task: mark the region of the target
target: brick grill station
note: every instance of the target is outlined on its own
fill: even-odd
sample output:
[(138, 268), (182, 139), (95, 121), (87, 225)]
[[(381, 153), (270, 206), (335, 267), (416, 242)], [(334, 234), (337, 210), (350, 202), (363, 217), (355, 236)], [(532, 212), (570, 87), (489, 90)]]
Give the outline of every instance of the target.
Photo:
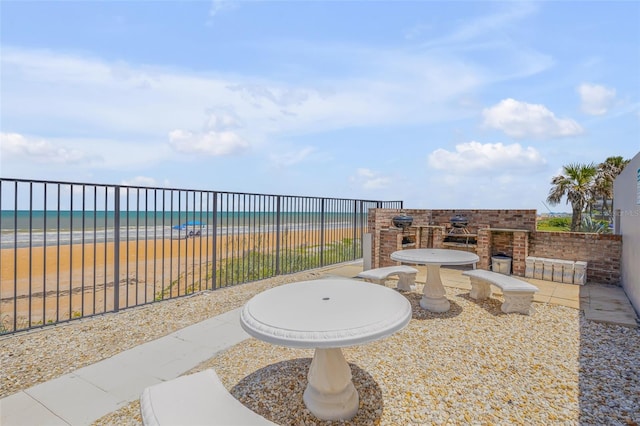
[[(585, 233), (536, 231), (537, 210), (462, 210), (370, 209), (368, 219), (368, 231), (372, 236), (372, 268), (396, 265), (390, 258), (391, 252), (409, 248), (440, 248), (470, 251), (475, 253), (481, 258), (477, 266), (481, 269), (489, 269), (492, 255), (504, 254), (512, 258), (512, 274), (518, 276), (525, 276), (525, 259), (529, 256), (588, 262), (587, 273), (587, 282), (620, 285), (621, 274), (620, 267), (622, 240), (621, 235)], [(475, 238), (465, 239), (451, 239), (452, 231), (451, 218), (457, 215), (463, 216), (469, 221), (465, 232)], [(402, 214), (413, 217), (412, 225), (405, 230), (394, 227), (391, 218)]]

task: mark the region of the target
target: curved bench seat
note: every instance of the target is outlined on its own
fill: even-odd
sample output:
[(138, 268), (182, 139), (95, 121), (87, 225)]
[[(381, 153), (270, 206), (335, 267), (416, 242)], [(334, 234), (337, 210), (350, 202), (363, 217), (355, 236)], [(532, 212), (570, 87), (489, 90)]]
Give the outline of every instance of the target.
[(141, 415), (145, 426), (202, 426), (207, 425), (216, 426), (275, 426), (276, 424), (255, 413), (232, 396), (226, 389), (213, 369), (209, 369), (201, 372), (176, 378), (162, 383), (145, 388), (140, 398)]
[(491, 296), (491, 291), (490, 284), (497, 286), (502, 290), (505, 300), (501, 307), (502, 312), (507, 313), (515, 312), (530, 315), (533, 311), (532, 303), (534, 294), (539, 291), (537, 287), (525, 281), (506, 275), (485, 270), (476, 269), (463, 272), (463, 275), (469, 276), (472, 288), (470, 293), (470, 297), (477, 300), (483, 300)]
[(387, 278), (391, 276), (398, 276), (399, 280), (397, 285), (397, 289), (405, 291), (411, 291), (415, 286), (415, 280), (418, 270), (415, 268), (405, 265), (398, 265), (396, 266), (392, 266), (372, 269), (359, 273), (356, 277), (364, 279), (366, 281), (384, 285)]

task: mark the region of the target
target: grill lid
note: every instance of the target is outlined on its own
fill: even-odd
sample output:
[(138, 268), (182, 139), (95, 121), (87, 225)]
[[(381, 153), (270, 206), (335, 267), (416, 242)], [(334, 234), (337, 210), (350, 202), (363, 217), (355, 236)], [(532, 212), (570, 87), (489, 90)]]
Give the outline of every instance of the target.
[(410, 226), (412, 225), (413, 219), (412, 217), (404, 214), (400, 215), (392, 218), (392, 222), (395, 227), (400, 228), (404, 230)]
[(459, 214), (455, 214), (457, 215), (451, 217), (450, 220), (451, 225), (454, 227), (460, 228), (465, 227), (468, 225), (468, 219), (464, 216)]

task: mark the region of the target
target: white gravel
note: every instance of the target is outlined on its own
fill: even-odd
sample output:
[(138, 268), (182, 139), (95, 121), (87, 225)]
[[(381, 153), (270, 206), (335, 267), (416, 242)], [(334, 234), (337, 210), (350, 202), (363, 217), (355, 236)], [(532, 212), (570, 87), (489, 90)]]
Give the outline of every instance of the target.
[[(417, 292), (403, 293), (413, 304), (414, 317), (405, 329), (384, 340), (343, 350), (350, 363), (361, 403), (358, 414), (352, 421), (338, 423), (357, 425), (456, 425), (460, 424), (533, 425), (637, 425), (640, 421), (640, 330), (586, 321), (578, 309), (536, 303), (535, 315), (503, 314), (500, 310), (501, 299), (495, 296), (481, 303), (468, 297), (468, 289), (446, 288), (452, 307), (448, 313), (429, 313), (419, 307), (420, 296)], [(34, 332), (0, 339), (0, 396), (5, 396), (66, 373), (209, 317), (240, 306), (254, 294), (274, 285), (319, 277), (321, 272), (313, 271), (215, 291), (215, 306), (211, 297), (195, 296)], [(194, 368), (191, 372), (213, 367), (232, 394), (250, 408), (277, 423), (285, 425), (325, 425), (306, 410), (301, 397), (306, 385), (306, 373), (313, 351), (279, 347), (250, 338)], [(98, 420), (97, 425), (137, 425), (141, 423), (138, 401)]]

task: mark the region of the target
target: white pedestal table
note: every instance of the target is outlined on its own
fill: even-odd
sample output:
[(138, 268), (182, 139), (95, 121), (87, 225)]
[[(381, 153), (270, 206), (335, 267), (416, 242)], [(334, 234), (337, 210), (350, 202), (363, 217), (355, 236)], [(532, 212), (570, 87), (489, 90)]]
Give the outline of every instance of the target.
[(412, 314), (410, 302), (403, 296), (392, 289), (378, 285), (349, 279), (322, 279), (282, 285), (256, 295), (243, 306), (240, 319), (243, 329), (253, 337), (271, 343), (292, 348), (314, 348), (315, 352), (308, 373), (308, 383), (303, 398), (306, 407), (318, 418), (324, 420), (349, 420), (356, 415), (359, 404), (359, 397), (352, 380), (351, 370), (340, 348), (371, 342), (388, 336), (404, 328), (410, 321)]
[(420, 302), (421, 308), (434, 312), (447, 312), (450, 308), (450, 302), (445, 298), (445, 293), (440, 274), (440, 265), (455, 265), (474, 264), (474, 268), (479, 259), (477, 255), (473, 253), (459, 250), (437, 249), (429, 248), (431, 249), (410, 249), (393, 252), (390, 256), (392, 260), (411, 264), (422, 265), (426, 265), (427, 269), (427, 273), (426, 282), (423, 291), (423, 296)]

